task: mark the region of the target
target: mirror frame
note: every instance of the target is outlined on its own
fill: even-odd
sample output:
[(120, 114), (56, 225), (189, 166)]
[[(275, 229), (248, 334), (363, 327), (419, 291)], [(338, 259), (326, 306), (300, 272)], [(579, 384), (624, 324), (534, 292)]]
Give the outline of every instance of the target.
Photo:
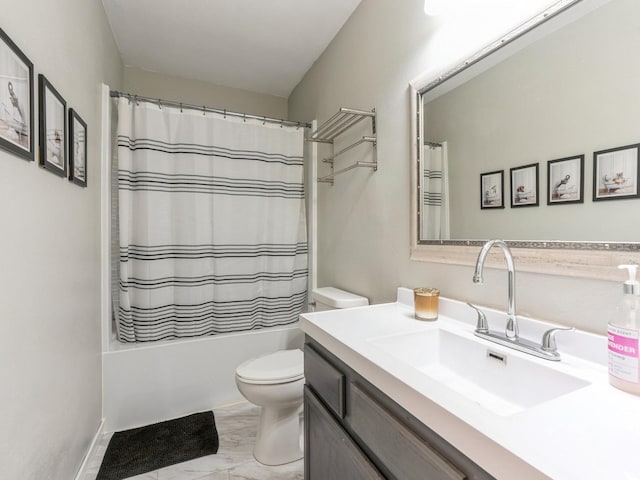
[[(603, 5), (612, 0), (561, 0), (463, 61), (454, 63), (451, 67), (436, 75), (427, 73), (410, 82), (409, 89), (410, 97), (411, 127), (411, 260), (469, 266), (474, 265), (480, 248), (487, 240), (419, 240), (421, 218), (419, 206), (420, 190), (418, 186), (422, 161), (423, 123), (423, 110), (422, 95), (464, 71), (538, 27), (578, 4), (595, 4), (578, 13), (578, 17), (596, 7)], [(507, 241), (520, 271), (606, 280), (620, 280), (621, 276), (616, 266), (623, 263), (640, 264), (640, 242), (591, 242), (569, 241)], [(498, 251), (490, 256), (486, 265), (504, 269), (504, 261)]]

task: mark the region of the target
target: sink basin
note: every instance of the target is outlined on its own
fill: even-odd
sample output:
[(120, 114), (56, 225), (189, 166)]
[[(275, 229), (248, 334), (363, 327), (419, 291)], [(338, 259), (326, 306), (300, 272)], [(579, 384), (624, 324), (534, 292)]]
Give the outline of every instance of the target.
[(512, 415), (589, 385), (587, 381), (540, 364), (540, 361), (529, 360), (513, 354), (509, 349), (491, 345), (479, 339), (464, 337), (446, 330), (436, 329), (434, 330), (370, 339), (371, 344), (407, 364), (440, 384), (491, 411), (502, 416)]

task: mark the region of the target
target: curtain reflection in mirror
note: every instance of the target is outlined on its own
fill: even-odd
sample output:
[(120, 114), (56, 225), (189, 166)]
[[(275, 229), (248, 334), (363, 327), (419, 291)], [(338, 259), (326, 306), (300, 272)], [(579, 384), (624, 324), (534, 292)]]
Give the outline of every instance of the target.
[(425, 142), (423, 149), (423, 191), (422, 234), (421, 238), (436, 240), (446, 240), (450, 238), (449, 217), (449, 196), (447, 154), (446, 143)]

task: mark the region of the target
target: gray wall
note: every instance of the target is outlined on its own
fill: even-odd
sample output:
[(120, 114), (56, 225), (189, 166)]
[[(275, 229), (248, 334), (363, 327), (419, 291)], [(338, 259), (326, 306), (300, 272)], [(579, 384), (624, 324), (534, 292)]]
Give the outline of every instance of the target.
[[(640, 51), (640, 37), (637, 33), (640, 3), (635, 0), (616, 0), (541, 40), (459, 87), (425, 105), (425, 137), (433, 141), (447, 140), (451, 191), (451, 239), (494, 238), (551, 240), (636, 241), (640, 236), (640, 223), (628, 221), (637, 213), (640, 200), (592, 202), (593, 152), (640, 142), (637, 119), (640, 96), (637, 82), (640, 77), (640, 63), (630, 60), (629, 52)], [(584, 205), (547, 205), (547, 161), (585, 154)], [(539, 207), (510, 209), (510, 167), (539, 163)], [(505, 208), (480, 212), (480, 173), (503, 170), (505, 174)]]
[[(436, 72), (476, 50), (504, 31), (504, 26), (494, 26), (491, 32), (477, 30), (488, 23), (475, 17), (472, 22), (446, 24), (423, 15), (424, 0), (393, 2), (382, 0), (364, 0), (342, 30), (289, 97), (289, 113), (292, 118), (325, 120), (341, 106), (364, 108), (376, 107), (378, 114), (378, 171), (353, 170), (337, 178), (334, 187), (320, 184), (318, 206), (319, 263), (318, 282), (320, 286), (333, 285), (367, 296), (374, 303), (393, 301), (398, 286), (438, 286), (444, 295), (505, 309), (507, 293), (506, 273), (500, 269), (486, 272), (484, 285), (473, 285), (470, 267), (410, 261), (410, 181), (409, 82), (425, 71)], [(579, 326), (588, 330), (603, 332), (620, 288), (614, 283), (535, 274), (520, 273), (517, 280), (519, 311), (543, 319)]]
[(181, 78), (148, 71), (139, 68), (125, 67), (123, 92), (198, 105), (203, 105), (214, 108), (226, 109), (238, 112), (286, 119), (288, 106), (286, 98), (239, 89), (221, 86), (206, 82)]
[[(0, 150), (0, 217), (2, 221), (0, 276), (0, 317), (2, 324), (0, 339), (0, 377), (2, 384), (0, 399), (0, 479), (73, 479), (101, 422), (100, 263), (100, 107), (99, 94), (101, 81), (117, 87), (121, 85), (122, 65), (101, 4), (98, 0), (61, 0), (54, 3), (35, 0), (10, 1), (0, 0), (0, 26), (34, 63), (36, 77), (34, 86), (37, 98), (37, 73), (43, 73), (66, 100), (88, 124), (88, 187), (83, 189), (40, 168), (36, 162), (28, 162)], [(37, 146), (37, 112), (35, 137)]]

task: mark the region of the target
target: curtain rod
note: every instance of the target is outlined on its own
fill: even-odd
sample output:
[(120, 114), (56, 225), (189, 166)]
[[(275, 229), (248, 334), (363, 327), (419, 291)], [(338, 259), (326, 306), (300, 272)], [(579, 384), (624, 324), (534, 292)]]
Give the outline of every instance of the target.
[(148, 97), (111, 90), (109, 96), (116, 98), (123, 97), (135, 102), (142, 101), (162, 105), (177, 107), (181, 109), (185, 108), (187, 109), (220, 114), (227, 116), (237, 117), (245, 119), (254, 119), (259, 121), (279, 124), (282, 126), (291, 126), (307, 128), (313, 127), (310, 123), (298, 122), (270, 117), (253, 115), (249, 114), (202, 106)]

